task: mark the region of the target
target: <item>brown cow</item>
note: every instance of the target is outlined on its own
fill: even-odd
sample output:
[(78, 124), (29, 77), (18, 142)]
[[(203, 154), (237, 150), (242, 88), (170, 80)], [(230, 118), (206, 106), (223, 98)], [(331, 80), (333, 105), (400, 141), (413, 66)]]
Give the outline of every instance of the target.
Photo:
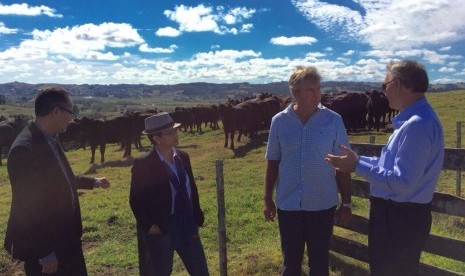
[(349, 93), (344, 91), (339, 93), (333, 94), (322, 94), (321, 104), (323, 105), (339, 114), (342, 118), (347, 131), (356, 131), (360, 128), (364, 127), (365, 118), (367, 113), (366, 105), (367, 101), (367, 96), (362, 93)]

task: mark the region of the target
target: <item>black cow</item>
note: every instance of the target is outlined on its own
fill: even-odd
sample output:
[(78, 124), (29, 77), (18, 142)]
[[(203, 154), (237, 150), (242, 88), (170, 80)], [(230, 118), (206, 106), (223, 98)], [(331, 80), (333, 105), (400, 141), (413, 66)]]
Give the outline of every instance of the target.
[(131, 144), (133, 132), (133, 121), (131, 116), (123, 115), (104, 120), (100, 119), (96, 120), (87, 118), (86, 117), (82, 118), (80, 123), (81, 129), (86, 135), (89, 145), (91, 148), (91, 159), (90, 163), (94, 163), (95, 157), (95, 151), (98, 145), (99, 146), (101, 155), (101, 163), (105, 163), (105, 149), (107, 143), (119, 143), (122, 147), (124, 151), (123, 157), (131, 156)]
[(27, 123), (27, 121), (24, 117), (20, 115), (21, 116), (15, 116), (15, 120), (5, 120), (0, 122), (0, 166), (2, 166), (2, 162), (1, 158), (2, 158), (3, 147), (9, 149), (13, 143), (16, 137), (23, 128)]
[(367, 105), (368, 115), (367, 120), (368, 130), (371, 130), (372, 127), (375, 127), (378, 132), (382, 123), (384, 126), (387, 122), (386, 119), (386, 115), (391, 112), (391, 108), (389, 107), (389, 103), (387, 98), (385, 94), (381, 92), (376, 91), (375, 89), (370, 92), (364, 92), (368, 97)]

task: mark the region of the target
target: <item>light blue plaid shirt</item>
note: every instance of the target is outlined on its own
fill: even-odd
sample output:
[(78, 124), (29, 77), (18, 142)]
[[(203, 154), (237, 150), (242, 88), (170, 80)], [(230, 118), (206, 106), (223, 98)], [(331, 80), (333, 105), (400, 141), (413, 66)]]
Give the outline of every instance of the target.
[(350, 147), (346, 131), (341, 116), (320, 104), (317, 111), (312, 115), (304, 126), (290, 105), (284, 110), (273, 117), (269, 135), (265, 159), (270, 160), (280, 160), (279, 167), (279, 177), (276, 189), (276, 201), (278, 209), (289, 211), (303, 210), (308, 211), (316, 211), (328, 209), (338, 204), (339, 200), (335, 175), (335, 171), (331, 165), (325, 162), (324, 158), (328, 153), (337, 154), (344, 154), (339, 148), (340, 144)]
[(371, 157), (361, 156), (355, 171), (357, 175), (365, 177), (370, 183), (370, 195), (401, 202), (428, 203), (432, 200), (438, 178), (442, 169), (444, 158), (444, 138), (441, 124), (436, 114), (425, 98), (421, 98), (392, 119), (395, 130), (382, 150), (380, 157)]

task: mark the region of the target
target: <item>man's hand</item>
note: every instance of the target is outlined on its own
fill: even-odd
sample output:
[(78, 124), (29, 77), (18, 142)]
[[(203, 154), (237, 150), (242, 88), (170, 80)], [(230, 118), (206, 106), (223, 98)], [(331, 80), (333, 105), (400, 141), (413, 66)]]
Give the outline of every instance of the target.
[(340, 145), (340, 147), (345, 153), (345, 155), (337, 155), (329, 154), (325, 157), (325, 161), (332, 165), (336, 170), (349, 173), (354, 172), (359, 160), (359, 157), (356, 152), (347, 147), (343, 145)]
[(94, 188), (101, 188), (105, 189), (110, 187), (110, 182), (104, 177), (100, 178), (95, 178)]
[(265, 218), (266, 221), (274, 221), (274, 219), (276, 216), (276, 206), (273, 200), (274, 199), (268, 198), (270, 199), (265, 198), (264, 200), (264, 204), (263, 211)]
[(50, 259), (52, 260), (48, 260), (42, 264), (42, 273), (47, 274), (49, 274), (57, 272), (58, 268), (58, 264), (59, 264), (58, 260), (54, 259)]
[(161, 235), (161, 231), (159, 227), (156, 225), (152, 225), (150, 229), (149, 230), (149, 234), (152, 235)]
[(352, 214), (351, 209), (352, 208), (342, 206), (342, 203), (336, 212), (335, 217), (335, 221), (338, 225), (347, 227), (348, 226), (349, 226)]

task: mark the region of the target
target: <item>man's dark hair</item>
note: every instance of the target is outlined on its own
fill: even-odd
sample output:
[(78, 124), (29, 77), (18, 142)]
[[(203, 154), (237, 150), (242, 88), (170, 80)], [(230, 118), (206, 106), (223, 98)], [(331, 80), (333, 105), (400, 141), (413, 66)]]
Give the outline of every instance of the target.
[(57, 86), (51, 86), (53, 87), (48, 87), (40, 89), (35, 101), (35, 115), (39, 117), (48, 115), (57, 106), (66, 107), (70, 102), (69, 96), (67, 91), (61, 87)]

